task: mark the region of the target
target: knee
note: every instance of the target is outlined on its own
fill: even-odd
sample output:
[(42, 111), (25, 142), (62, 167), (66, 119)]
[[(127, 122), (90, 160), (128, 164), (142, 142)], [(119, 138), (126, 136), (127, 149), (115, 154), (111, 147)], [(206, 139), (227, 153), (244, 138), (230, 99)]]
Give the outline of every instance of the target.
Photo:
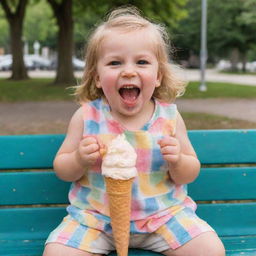
[(214, 239), (209, 243), (208, 242), (208, 246), (206, 246), (205, 251), (205, 255), (210, 256), (224, 256), (226, 255), (224, 246), (221, 240), (217, 237), (218, 238)]

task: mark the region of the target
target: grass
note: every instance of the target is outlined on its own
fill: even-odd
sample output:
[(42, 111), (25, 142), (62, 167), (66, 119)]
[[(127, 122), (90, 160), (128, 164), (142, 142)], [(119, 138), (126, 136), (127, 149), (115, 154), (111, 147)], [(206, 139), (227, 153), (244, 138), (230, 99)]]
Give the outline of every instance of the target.
[[(35, 78), (23, 81), (14, 81), (1, 78), (0, 81), (0, 102), (9, 102), (32, 101), (70, 101), (74, 99), (74, 97), (70, 95), (72, 91), (64, 86), (53, 86), (53, 79), (39, 78)], [(256, 99), (256, 86), (237, 85), (225, 83), (209, 82), (207, 83), (208, 89), (205, 93), (198, 90), (199, 82), (190, 82), (188, 86), (185, 94), (182, 98), (192, 99), (195, 98), (233, 98)], [(255, 129), (256, 125), (255, 123), (247, 121), (232, 119), (226, 117), (201, 113), (182, 113), (188, 130), (199, 129)], [(46, 130), (45, 132), (50, 133), (51, 131)]]
[[(53, 86), (53, 79), (37, 78), (27, 80), (21, 81), (15, 81), (4, 79), (0, 79), (0, 102), (30, 101), (46, 101), (73, 100), (73, 96), (70, 96), (72, 91), (64, 86)], [(182, 96), (182, 98), (192, 99), (193, 98), (239, 98), (256, 99), (256, 86), (237, 85), (225, 83), (209, 82), (207, 83), (208, 89), (206, 92), (201, 92), (198, 90), (199, 82), (190, 82), (187, 88), (185, 95)]]
[(0, 102), (6, 102), (29, 101), (52, 101), (67, 100), (71, 100), (74, 98), (70, 95), (72, 90), (64, 88), (66, 86), (55, 86), (52, 84), (54, 80), (50, 79), (39, 78), (37, 79), (30, 79), (22, 81), (15, 81), (4, 79), (0, 79)]
[[(201, 83), (197, 82), (190, 82), (187, 87), (185, 94), (181, 97), (184, 98), (190, 99), (195, 98), (239, 98), (252, 99), (256, 99), (256, 86), (251, 86), (241, 85), (228, 83), (212, 82), (207, 82), (207, 90), (206, 92), (202, 92), (198, 90), (199, 84)], [(256, 85), (256, 76), (255, 78), (255, 85)]]
[(222, 116), (209, 114), (201, 113), (194, 113), (182, 112), (181, 114), (185, 122), (187, 129), (190, 130), (207, 129), (205, 130), (212, 129), (255, 129), (256, 125), (256, 123), (242, 120), (234, 119)]

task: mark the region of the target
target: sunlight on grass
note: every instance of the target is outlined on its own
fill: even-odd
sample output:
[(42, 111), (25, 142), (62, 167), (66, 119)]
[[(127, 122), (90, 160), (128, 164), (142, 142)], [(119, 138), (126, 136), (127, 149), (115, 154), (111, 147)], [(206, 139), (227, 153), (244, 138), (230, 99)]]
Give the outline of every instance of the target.
[[(228, 83), (212, 82), (207, 82), (207, 86), (208, 90), (206, 92), (202, 92), (198, 90), (199, 84), (201, 83), (197, 82), (190, 82), (186, 89), (185, 95), (181, 97), (184, 98), (245, 98), (249, 99), (256, 98), (256, 86), (240, 85)], [(256, 78), (255, 80), (255, 85), (256, 83)]]
[(28, 101), (44, 101), (65, 100), (71, 100), (74, 98), (70, 95), (72, 91), (64, 86), (59, 85), (57, 86), (53, 85), (53, 79), (44, 79), (31, 79), (20, 81), (15, 81), (3, 79), (0, 79), (0, 102), (5, 102)]
[[(72, 91), (69, 87), (69, 89), (65, 86), (58, 85), (58, 86), (52, 84), (54, 79), (46, 78), (34, 78), (22, 81), (15, 81), (4, 79), (0, 79), (0, 102), (30, 101), (44, 101), (67, 100), (73, 100)], [(246, 98), (251, 99), (256, 98), (256, 86), (237, 85), (225, 83), (209, 82), (207, 83), (208, 89), (206, 92), (201, 92), (198, 90), (199, 82), (190, 82), (186, 90), (185, 94), (182, 98), (192, 99), (193, 98)]]

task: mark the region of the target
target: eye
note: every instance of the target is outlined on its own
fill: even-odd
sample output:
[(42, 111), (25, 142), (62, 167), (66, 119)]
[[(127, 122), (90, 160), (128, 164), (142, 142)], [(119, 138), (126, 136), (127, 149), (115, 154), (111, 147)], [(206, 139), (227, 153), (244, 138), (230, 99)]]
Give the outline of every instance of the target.
[(119, 61), (111, 61), (107, 64), (113, 66), (119, 65), (122, 63)]
[(150, 63), (146, 60), (142, 60), (144, 59), (140, 60), (137, 62), (137, 64), (142, 65), (148, 64)]

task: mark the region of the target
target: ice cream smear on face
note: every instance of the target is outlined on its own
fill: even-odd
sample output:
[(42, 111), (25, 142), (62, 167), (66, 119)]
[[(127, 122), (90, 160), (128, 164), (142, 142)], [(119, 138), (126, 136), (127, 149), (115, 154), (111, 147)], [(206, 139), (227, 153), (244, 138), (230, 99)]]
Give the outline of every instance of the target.
[(103, 158), (102, 167), (102, 175), (115, 179), (119, 179), (123, 180), (130, 179), (137, 176), (136, 161), (137, 155), (134, 149), (130, 143), (126, 139), (124, 134), (122, 134), (113, 139), (107, 147), (107, 152)]

